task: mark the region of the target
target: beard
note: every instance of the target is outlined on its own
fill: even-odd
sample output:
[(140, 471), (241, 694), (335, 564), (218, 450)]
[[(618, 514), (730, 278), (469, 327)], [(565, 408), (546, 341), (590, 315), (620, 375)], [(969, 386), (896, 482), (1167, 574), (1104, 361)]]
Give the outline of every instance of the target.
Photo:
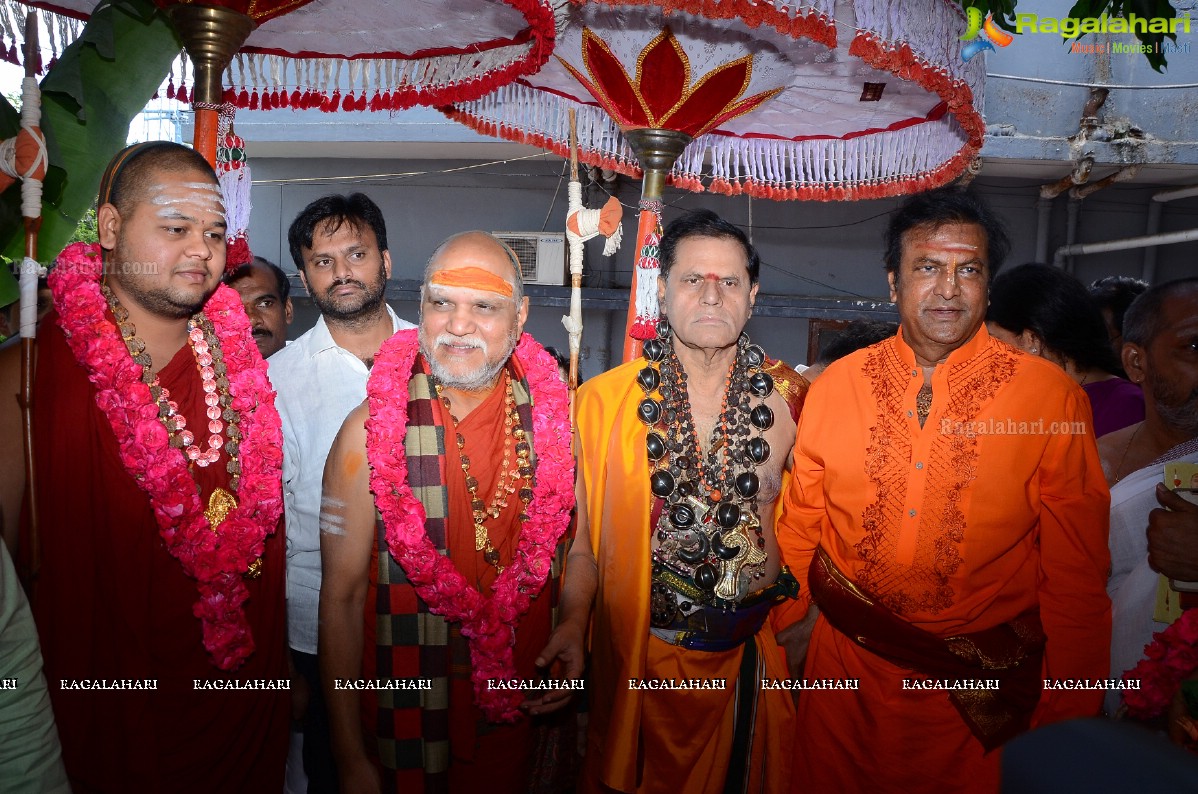
[(1192, 437), (1198, 436), (1198, 389), (1192, 390), (1188, 396), (1182, 396), (1183, 387), (1163, 377), (1152, 375), (1146, 384), (1151, 395), (1155, 411), (1166, 425), (1174, 430)]
[[(513, 328), (500, 355), (492, 357), (485, 341), (481, 339), (472, 337), (465, 339), (448, 334), (442, 334), (429, 342), (422, 325), (418, 332), (418, 337), (421, 353), (429, 364), (431, 375), (443, 386), (466, 392), (478, 392), (483, 391), (493, 384), (511, 356), (519, 340)], [(457, 373), (452, 372), (435, 357), (435, 349), (441, 345), (467, 346), (482, 350), (484, 357), (484, 362), (472, 369)]]
[(215, 287), (211, 290), (196, 291), (169, 287), (155, 288), (142, 283), (135, 278), (122, 278), (110, 275), (131, 300), (154, 315), (175, 320), (189, 318), (201, 310), (209, 298), (215, 291)]
[[(386, 283), (386, 273), (384, 265), (380, 265), (378, 277), (374, 283), (370, 284), (350, 278), (335, 280), (323, 293), (311, 292), (311, 299), (323, 316), (342, 322), (357, 320), (374, 314), (384, 302)], [(346, 285), (356, 286), (362, 291), (357, 295), (338, 297), (333, 296), (333, 290)]]

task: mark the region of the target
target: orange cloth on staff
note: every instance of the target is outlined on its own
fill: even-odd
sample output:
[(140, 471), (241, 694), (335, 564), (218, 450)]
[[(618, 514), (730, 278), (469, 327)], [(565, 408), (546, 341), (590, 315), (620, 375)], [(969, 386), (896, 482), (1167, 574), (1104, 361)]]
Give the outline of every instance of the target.
[[(806, 575), (815, 547), (822, 547), (843, 573), (899, 616), (935, 636), (948, 637), (1001, 624), (1038, 605), (1047, 640), (1043, 678), (1105, 679), (1109, 669), (1110, 603), (1105, 591), (1109, 497), (1095, 447), (1090, 411), (1084, 394), (1057, 366), (992, 339), (984, 327), (933, 372), (931, 411), (922, 429), (916, 417), (916, 396), (925, 378), (902, 334), (834, 363), (813, 385), (799, 424), (793, 475), (777, 531), (782, 553), (807, 592)], [(942, 690), (903, 690), (903, 679), (922, 679), (864, 650), (820, 618), (815, 628), (805, 670), (807, 678), (858, 678), (858, 692), (806, 692), (799, 700), (793, 791), (997, 791), (1000, 751), (986, 755)], [(1045, 691), (1033, 717), (1032, 727), (1099, 711), (1102, 691)]]
[[(522, 794), (528, 790), (534, 762), (535, 725), (526, 717), (513, 724), (486, 723), (475, 703), (467, 641), (460, 637), (459, 625), (452, 622), (449, 666), (447, 775), (449, 791), (485, 791), (500, 794)], [(498, 572), (475, 547), (475, 534), (470, 495), (462, 471), (455, 435), (461, 433), (465, 444), (461, 454), (468, 456), (470, 475), (476, 478), (479, 498), (489, 505), (503, 469), (505, 402), (505, 390), (502, 378), (498, 386), (455, 427), (449, 413), (438, 403), (445, 425), (448, 552), (467, 583), (489, 597)], [(517, 678), (540, 679), (534, 663), (549, 638), (551, 615), (550, 583), (521, 618), (515, 634), (514, 659)], [(519, 484), (496, 520), (488, 517), (484, 525), (504, 567), (510, 564), (520, 536), (522, 506), (518, 493)], [(425, 790), (425, 769), (408, 768), (385, 772), (383, 781), (395, 781), (393, 790), (384, 782), (384, 789), (415, 794)], [(367, 598), (364, 641), (364, 678), (375, 678), (375, 603)], [(367, 737), (393, 729), (380, 723), (377, 693), (365, 692), (363, 699), (363, 713)], [(417, 613), (417, 597), (412, 586), (392, 585), (399, 592), (393, 614)], [(394, 654), (413, 659), (428, 648), (403, 643), (396, 637)], [(374, 545), (370, 570), (372, 589), (377, 584), (379, 544)], [(412, 738), (420, 737), (421, 723), (413, 722)]]
[[(579, 471), (586, 488), (590, 538), (598, 566), (598, 585), (591, 635), (590, 715), (586, 767), (580, 791), (601, 791), (694, 793), (722, 791), (732, 745), (735, 696), (743, 649), (715, 652), (683, 649), (650, 636), (649, 605), (651, 567), (649, 470), (645, 448), (646, 430), (635, 411), (644, 394), (634, 379), (644, 362), (634, 360), (585, 383), (577, 397), (577, 430), (581, 444)], [(788, 691), (759, 691), (750, 761), (751, 791), (784, 791), (791, 761), (788, 739), (793, 728), (793, 705)], [(755, 638), (758, 655), (757, 678), (787, 678), (783, 659), (768, 622)], [(695, 679), (723, 678), (728, 682), (725, 690), (644, 691), (630, 688), (629, 679)]]

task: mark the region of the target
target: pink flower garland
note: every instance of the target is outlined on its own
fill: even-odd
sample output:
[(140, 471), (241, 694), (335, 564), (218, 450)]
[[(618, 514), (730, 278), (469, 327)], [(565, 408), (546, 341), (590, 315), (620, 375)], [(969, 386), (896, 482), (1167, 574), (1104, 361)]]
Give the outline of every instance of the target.
[(488, 679), (509, 680), (515, 676), (513, 653), (516, 624), (547, 580), (556, 544), (567, 530), (574, 502), (572, 441), (566, 390), (553, 358), (529, 335), (524, 333), (514, 354), (525, 371), (533, 402), (533, 444), (536, 460), (535, 485), (513, 560), (493, 582), (489, 600), (467, 582), (448, 557), (438, 553), (425, 531), (426, 512), (407, 482), (407, 464), (404, 442), (407, 430), (408, 387), (419, 346), (415, 329), (397, 332), (378, 351), (368, 384), (369, 418), (366, 423), (368, 459), (371, 467), (370, 484), (385, 525), (389, 549), (431, 612), (461, 624), (461, 633), (469, 639), (475, 700), (489, 721), (516, 721), (523, 696), (519, 691), (488, 688)]
[(1167, 708), (1183, 680), (1198, 670), (1198, 608), (1187, 610), (1167, 628), (1155, 634), (1153, 642), (1145, 647), (1145, 658), (1123, 676), (1124, 681), (1140, 681), (1140, 690), (1124, 690), (1124, 700), (1130, 716), (1145, 720), (1155, 718)]
[(273, 533), (282, 510), (281, 472), (282, 454), (281, 425), (265, 363), (253, 341), (249, 322), (236, 292), (222, 284), (203, 309), (215, 328), (226, 366), (232, 409), (240, 414), (242, 472), (237, 494), (238, 504), (215, 533), (206, 518), (196, 484), (181, 450), (172, 448), (149, 389), (113, 322), (106, 315), (108, 306), (99, 286), (103, 268), (99, 245), (75, 243), (62, 252), (48, 278), (60, 323), (70, 347), (96, 389), (96, 403), (108, 418), (118, 442), (124, 467), (149, 496), (166, 548), (196, 581), (200, 596), (192, 611), (201, 621), (204, 645), (218, 669), (235, 671), (254, 651), (254, 641), (242, 606), (250, 595), (241, 575), (263, 554), (266, 536)]

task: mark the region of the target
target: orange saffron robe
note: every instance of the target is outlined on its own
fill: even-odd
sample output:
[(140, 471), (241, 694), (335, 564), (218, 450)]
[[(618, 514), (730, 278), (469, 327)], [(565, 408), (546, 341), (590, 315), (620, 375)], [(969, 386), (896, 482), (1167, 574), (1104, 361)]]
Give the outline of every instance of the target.
[[(451, 650), (448, 704), (449, 745), (445, 752), (448, 791), (485, 791), (497, 794), (522, 794), (528, 790), (535, 761), (536, 725), (525, 716), (513, 724), (487, 723), (475, 704), (469, 656), (455, 657)], [(502, 470), (506, 412), (503, 383), (455, 427), (449, 413), (438, 403), (445, 426), (448, 553), (468, 584), (489, 597), (498, 572), (474, 547), (475, 535), (470, 496), (460, 462), (455, 434), (461, 433), (471, 475), (477, 479), (477, 496), (490, 506)], [(517, 678), (539, 680), (534, 660), (548, 641), (551, 625), (551, 581), (531, 603), (516, 629), (514, 655)], [(497, 519), (487, 518), (484, 525), (504, 567), (510, 564), (520, 536), (522, 507), (518, 492), (524, 481), (517, 480), (517, 492), (508, 495), (508, 503)], [(375, 678), (375, 606), (369, 597), (365, 609), (364, 678)], [(426, 790), (423, 768), (405, 768), (394, 773), (394, 791), (415, 794)], [(374, 692), (364, 692), (362, 713), (367, 737), (378, 734), (377, 697)], [(391, 585), (398, 593), (395, 614), (418, 611), (415, 589), (406, 585)], [(395, 641), (395, 654), (415, 664), (423, 646)], [(372, 587), (376, 582), (379, 548), (376, 542), (371, 561)], [(411, 739), (420, 737), (420, 720), (411, 723)], [(449, 624), (449, 633), (460, 638), (458, 623)], [(458, 639), (458, 647), (465, 652), (465, 640)], [(513, 448), (511, 466), (517, 459)]]
[[(822, 547), (842, 572), (909, 623), (944, 638), (1001, 624), (1038, 605), (1046, 638), (1043, 678), (1106, 679), (1112, 623), (1106, 590), (1109, 494), (1100, 467), (1087, 397), (1058, 367), (993, 339), (984, 328), (933, 371), (931, 412), (921, 429), (916, 416), (916, 396), (925, 378), (902, 334), (837, 361), (814, 383), (799, 422), (794, 469), (777, 532), (781, 551), (807, 593), (806, 576), (815, 548)], [(859, 691), (807, 691), (799, 698), (793, 791), (897, 792), (998, 791), (1001, 750), (986, 755), (943, 691), (903, 689), (904, 679), (923, 679), (860, 648), (820, 617), (806, 658), (807, 679), (859, 678)], [(1103, 691), (1045, 691), (1033, 716), (1032, 727), (1099, 712)]]
[[(735, 695), (743, 648), (719, 652), (683, 649), (650, 636), (649, 603), (651, 579), (651, 503), (645, 425), (637, 418), (636, 407), (644, 395), (634, 378), (644, 364), (635, 360), (588, 381), (578, 392), (576, 425), (580, 442), (579, 473), (586, 485), (590, 538), (598, 569), (598, 586), (592, 621), (589, 732), (582, 791), (665, 792), (722, 792), (733, 738)], [(785, 791), (790, 765), (789, 739), (794, 719), (790, 692), (775, 690), (758, 693), (750, 776), (752, 791)], [(759, 678), (786, 679), (786, 667), (768, 621), (756, 637)], [(725, 690), (646, 691), (630, 688), (630, 679), (697, 679), (726, 679)]]

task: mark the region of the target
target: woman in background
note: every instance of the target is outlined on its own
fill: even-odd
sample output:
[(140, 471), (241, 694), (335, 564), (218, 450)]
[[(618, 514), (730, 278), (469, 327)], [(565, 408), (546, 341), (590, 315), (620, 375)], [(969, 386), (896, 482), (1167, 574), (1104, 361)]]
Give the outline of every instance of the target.
[(1033, 355), (1038, 355), (1056, 363), (1083, 388), (1091, 401), (1096, 438), (1141, 421), (1145, 417), (1143, 397), (1140, 387), (1119, 376), (1120, 368), (1109, 343), (1108, 333), (1100, 310), (1080, 281), (1056, 268), (1037, 263), (1030, 263), (1003, 272), (996, 277), (991, 287), (987, 324), (992, 335)]

